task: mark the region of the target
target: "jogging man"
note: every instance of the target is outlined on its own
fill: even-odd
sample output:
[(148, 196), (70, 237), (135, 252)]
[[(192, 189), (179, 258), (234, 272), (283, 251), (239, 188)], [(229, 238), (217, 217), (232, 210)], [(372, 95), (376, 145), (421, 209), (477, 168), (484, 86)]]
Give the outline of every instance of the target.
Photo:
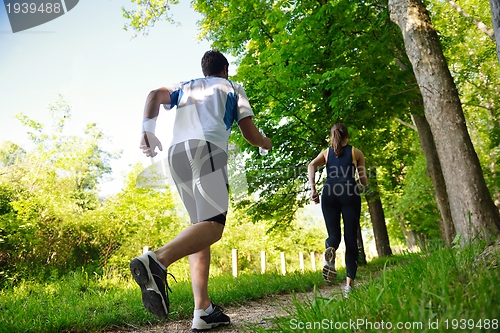
[(223, 313), (221, 308), (213, 304), (208, 294), (208, 281), (210, 262), (210, 246), (221, 239), (225, 224), (228, 204), (227, 152), (229, 139), (233, 122), (237, 123), (244, 137), (250, 144), (267, 150), (271, 149), (272, 143), (270, 139), (263, 136), (252, 122), (253, 113), (244, 89), (238, 84), (228, 80), (228, 62), (224, 55), (215, 49), (205, 52), (200, 63), (205, 77), (151, 91), (147, 97), (144, 113), (143, 128), (140, 147), (146, 156), (156, 157), (155, 149), (163, 150), (162, 146), (155, 134), (155, 126), (161, 104), (167, 109), (177, 106), (172, 141), (168, 151), (169, 168), (181, 198), (189, 214), (192, 225), (180, 232), (173, 240), (154, 252), (150, 251), (132, 260), (130, 264), (131, 273), (141, 288), (143, 304), (148, 311), (159, 318), (167, 318), (169, 307), (166, 281), (167, 269), (171, 264), (185, 256), (189, 256), (190, 272), (194, 297), (194, 315), (192, 327), (193, 331), (207, 330), (222, 325), (228, 325), (230, 321), (229, 317)]

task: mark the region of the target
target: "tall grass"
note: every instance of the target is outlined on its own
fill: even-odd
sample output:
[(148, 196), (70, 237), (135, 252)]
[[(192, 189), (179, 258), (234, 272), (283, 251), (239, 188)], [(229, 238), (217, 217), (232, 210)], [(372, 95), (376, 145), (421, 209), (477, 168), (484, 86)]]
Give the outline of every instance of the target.
[[(347, 300), (340, 292), (325, 296), (319, 295), (306, 302), (295, 302), (295, 309), (289, 310), (289, 317), (276, 320), (276, 332), (298, 332), (302, 331), (315, 332), (347, 331), (358, 332), (494, 332), (500, 331), (500, 274), (496, 266), (500, 260), (500, 251), (484, 260), (476, 259), (483, 249), (485, 244), (474, 244), (460, 250), (452, 249), (442, 249), (434, 252), (406, 256), (406, 262), (395, 265), (386, 265), (379, 276), (353, 290)], [(266, 331), (254, 327), (253, 331)]]

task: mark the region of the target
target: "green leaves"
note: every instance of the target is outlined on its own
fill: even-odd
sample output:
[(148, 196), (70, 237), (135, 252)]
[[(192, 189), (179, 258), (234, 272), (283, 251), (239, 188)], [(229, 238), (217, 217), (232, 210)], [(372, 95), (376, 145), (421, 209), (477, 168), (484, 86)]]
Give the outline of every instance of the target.
[(39, 265), (51, 265), (46, 269), (59, 268), (69, 269), (79, 265), (85, 265), (99, 259), (102, 243), (98, 242), (99, 227), (85, 217), (89, 212), (98, 208), (100, 204), (97, 190), (97, 186), (106, 174), (111, 172), (109, 161), (119, 155), (104, 151), (101, 147), (101, 142), (106, 136), (93, 124), (89, 124), (82, 135), (66, 134), (65, 127), (71, 117), (71, 108), (61, 97), (48, 107), (52, 128), (21, 114), (16, 117), (28, 128), (34, 147), (28, 151), (12, 143), (4, 143), (0, 152), (0, 159), (2, 163), (0, 170), (1, 205), (0, 214), (0, 232), (2, 240), (0, 244), (0, 267), (7, 270), (11, 274)]
[[(201, 37), (212, 41), (212, 46), (237, 58), (238, 72), (232, 79), (243, 84), (255, 113), (255, 121), (273, 141), (274, 145), (268, 156), (257, 156), (256, 148), (248, 146), (237, 130), (233, 139), (248, 155), (246, 166), (249, 188), (254, 193), (258, 193), (260, 200), (248, 206), (255, 219), (266, 218), (281, 224), (291, 220), (295, 210), (307, 201), (307, 164), (326, 146), (330, 127), (337, 121), (347, 123), (351, 136), (351, 143), (364, 152), (368, 167), (378, 167), (378, 183), (385, 194), (384, 204), (404, 204), (393, 193), (413, 182), (416, 190), (426, 182), (417, 179), (405, 180), (409, 175), (417, 170), (412, 166), (420, 155), (413, 145), (418, 142), (417, 135), (400, 124), (411, 123), (410, 115), (422, 112), (420, 92), (407, 58), (400, 31), (390, 20), (386, 2), (349, 0), (319, 1), (213, 0), (209, 1), (195, 0), (192, 7), (204, 16), (200, 24), (202, 30)], [(439, 32), (445, 55), (458, 86), (475, 143), (492, 189), (500, 186), (496, 175), (500, 159), (497, 136), (500, 122), (498, 118), (498, 65), (493, 41), (473, 24), (471, 17), (482, 22), (490, 22), (488, 3), (475, 0), (462, 0), (459, 5), (471, 15), (467, 19), (443, 1), (430, 1), (427, 6), (432, 15), (432, 20)], [(432, 207), (432, 195), (426, 195), (421, 207)], [(410, 191), (404, 191), (403, 197), (412, 198)], [(435, 219), (434, 211), (429, 211), (428, 218)]]
[[(246, 165), (250, 189), (259, 193), (261, 200), (249, 210), (257, 218), (269, 218), (275, 221), (288, 221), (293, 212), (307, 201), (307, 164), (326, 146), (330, 128), (336, 121), (344, 121), (356, 136), (350, 135), (354, 144), (363, 147), (368, 160), (384, 147), (384, 143), (396, 137), (385, 137), (379, 142), (373, 140), (369, 131), (388, 126), (393, 117), (408, 118), (410, 103), (418, 98), (419, 94), (411, 71), (403, 71), (395, 62), (396, 55), (402, 63), (408, 64), (400, 35), (389, 19), (387, 10), (370, 1), (335, 1), (320, 3), (313, 1), (244, 1), (194, 1), (194, 8), (203, 14), (202, 35), (213, 41), (213, 46), (237, 56), (239, 63), (238, 72), (233, 79), (243, 84), (256, 114), (255, 121), (273, 140), (273, 150), (264, 158), (256, 156), (254, 148), (247, 145), (239, 134), (234, 140), (251, 156)], [(385, 132), (395, 136), (398, 132)]]
[(153, 27), (156, 22), (161, 20), (165, 20), (171, 23), (175, 24), (177, 23), (173, 20), (173, 16), (169, 14), (171, 4), (178, 4), (178, 0), (132, 0), (130, 1), (137, 4), (136, 10), (128, 10), (122, 7), (122, 15), (130, 21), (124, 26), (124, 30), (132, 29), (136, 33), (132, 36), (135, 37), (140, 33), (147, 35), (150, 27)]

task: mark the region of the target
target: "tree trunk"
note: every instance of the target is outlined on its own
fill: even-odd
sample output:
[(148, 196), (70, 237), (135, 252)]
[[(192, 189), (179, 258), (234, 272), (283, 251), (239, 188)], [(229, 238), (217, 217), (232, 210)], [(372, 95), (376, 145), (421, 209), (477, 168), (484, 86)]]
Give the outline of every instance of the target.
[(361, 265), (366, 265), (367, 263), (366, 255), (365, 253), (362, 235), (361, 228), (360, 226), (358, 229), (357, 237), (358, 257), (358, 264)]
[(493, 198), (495, 206), (500, 210), (500, 192), (498, 186), (496, 185), (497, 183), (496, 166), (496, 164), (494, 160), (490, 165), (490, 170), (492, 177), (494, 185), (495, 183), (493, 190)]
[(384, 257), (392, 255), (392, 251), (390, 247), (389, 239), (387, 229), (385, 222), (385, 218), (381, 201), (378, 192), (374, 192), (366, 196), (366, 197), (369, 208), (374, 235), (376, 246), (377, 252), (379, 257)]
[(500, 0), (489, 0), (492, 14), (492, 23), (496, 41), (497, 56), (500, 65)]
[(377, 180), (376, 169), (370, 169), (368, 173), (368, 183), (371, 188), (375, 190), (369, 190), (366, 199), (369, 209), (377, 252), (379, 257), (384, 257), (392, 255), (385, 219), (383, 208), (377, 188)]
[(489, 238), (498, 233), (500, 226), (500, 215), (493, 202), (486, 185), (476, 152), (475, 152), (466, 127), (465, 119), (456, 87), (446, 63), (437, 34), (430, 20), (429, 14), (420, 0), (389, 0), (389, 7), (391, 11), (391, 18), (401, 29), (403, 36), (406, 52), (411, 62), (423, 98), (425, 114), (434, 138), (445, 181), (449, 199), (451, 213), (456, 232), (462, 235), (462, 241), (471, 240), (477, 236)]
[(412, 115), (413, 122), (417, 128), (421, 144), (421, 148), (426, 158), (427, 166), (427, 171), (433, 183), (435, 191), (435, 198), (438, 208), (440, 211), (442, 220), (439, 221), (441, 233), (443, 239), (447, 245), (451, 244), (456, 234), (451, 214), (449, 201), (446, 186), (433, 137), (428, 123), (424, 116)]
[(400, 226), (404, 235), (407, 247), (410, 252), (418, 252), (419, 250), (418, 246), (417, 245), (415, 233), (414, 231), (408, 229), (405, 223), (403, 218), (399, 216), (398, 218), (400, 223)]

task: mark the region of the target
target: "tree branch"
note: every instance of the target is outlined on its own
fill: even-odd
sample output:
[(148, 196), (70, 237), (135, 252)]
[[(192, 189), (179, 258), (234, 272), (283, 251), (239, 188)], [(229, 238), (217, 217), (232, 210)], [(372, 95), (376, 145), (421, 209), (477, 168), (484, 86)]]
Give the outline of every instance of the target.
[(402, 124), (403, 125), (408, 127), (416, 131), (418, 131), (416, 126), (407, 122), (406, 122), (401, 119), (396, 117), (395, 120)]
[(446, 0), (450, 5), (453, 8), (469, 20), (473, 22), (479, 30), (485, 33), (488, 37), (494, 41), (495, 41), (495, 38), (494, 31), (487, 26), (482, 22), (476, 19), (469, 14), (465, 11), (457, 4), (452, 0)]

